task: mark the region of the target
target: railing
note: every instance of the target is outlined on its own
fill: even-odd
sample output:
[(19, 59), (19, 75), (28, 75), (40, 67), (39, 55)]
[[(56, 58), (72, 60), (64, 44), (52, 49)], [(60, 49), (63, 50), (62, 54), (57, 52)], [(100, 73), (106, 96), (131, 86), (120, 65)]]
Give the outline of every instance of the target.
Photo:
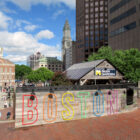
[(16, 90), (16, 92), (31, 92), (33, 88), (36, 92), (38, 91), (42, 92), (46, 91), (51, 92), (56, 91), (60, 91), (75, 90), (90, 90), (99, 89), (97, 90), (104, 89), (114, 89), (131, 88), (129, 87), (133, 88), (137, 87), (137, 84), (129, 83), (131, 84), (126, 83), (128, 84), (120, 84), (104, 85), (85, 85), (81, 86), (77, 85), (69, 86), (57, 86), (41, 87), (18, 87)]

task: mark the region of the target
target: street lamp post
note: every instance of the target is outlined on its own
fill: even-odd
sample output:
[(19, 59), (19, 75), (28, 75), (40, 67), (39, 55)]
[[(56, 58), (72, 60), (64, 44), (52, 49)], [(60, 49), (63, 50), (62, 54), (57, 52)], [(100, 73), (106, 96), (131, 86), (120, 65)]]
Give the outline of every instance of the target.
[(94, 67), (95, 69), (95, 86), (96, 84), (96, 66)]

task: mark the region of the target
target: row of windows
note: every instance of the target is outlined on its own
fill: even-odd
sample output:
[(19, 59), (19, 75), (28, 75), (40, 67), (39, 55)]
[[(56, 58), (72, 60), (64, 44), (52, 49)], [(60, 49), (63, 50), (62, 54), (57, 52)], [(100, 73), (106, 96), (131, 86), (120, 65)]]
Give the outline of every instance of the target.
[(136, 14), (136, 7), (134, 7), (130, 9), (117, 17), (111, 20), (110, 23), (111, 25), (116, 23), (122, 20), (123, 19), (124, 19), (129, 16), (134, 14), (135, 12)]
[(90, 32), (90, 35), (96, 34), (95, 35), (101, 34), (100, 35), (104, 34), (108, 34), (108, 29), (104, 29), (106, 30), (102, 29), (99, 31), (100, 30), (90, 31), (91, 32), (87, 31), (84, 33), (87, 35), (89, 35)]
[(98, 16), (103, 17), (105, 15), (106, 18), (108, 15), (107, 13), (101, 12), (100, 13), (90, 14), (91, 15), (87, 14), (85, 16), (86, 19), (91, 18), (95, 18), (93, 17), (98, 18), (100, 17)]
[(114, 31), (112, 31), (110, 36), (112, 37), (118, 35), (122, 33), (130, 30), (136, 28), (136, 22), (132, 22), (134, 23), (131, 23), (120, 28)]
[[(105, 7), (99, 7), (101, 8), (95, 7), (97, 8), (90, 8), (90, 12), (94, 12), (95, 10), (95, 12), (104, 11), (104, 8), (106, 12), (108, 9), (107, 7), (103, 8)], [(89, 13), (89, 8), (86, 8), (85, 11), (85, 13)]]
[[(90, 46), (91, 47), (95, 46), (96, 48), (97, 46), (102, 46), (103, 45), (103, 42), (101, 42), (101, 40), (96, 40), (95, 42), (90, 42), (91, 43), (87, 42), (85, 43), (85, 47), (88, 48)], [(108, 36), (105, 36), (104, 39), (105, 41), (108, 41)], [(103, 39), (100, 37), (100, 39)], [(100, 42), (101, 42), (101, 43)], [(102, 45), (101, 44), (102, 44)]]
[(5, 73), (9, 72), (10, 74), (12, 72), (12, 68), (9, 68), (9, 69), (5, 67), (6, 68), (2, 68), (1, 66), (0, 71), (1, 73), (5, 72)]
[(102, 18), (98, 19), (94, 19), (96, 20), (90, 19), (90, 22), (87, 18), (87, 20), (85, 20), (85, 24), (87, 24), (91, 23), (91, 24), (95, 23), (99, 23), (100, 22), (101, 23), (106, 22), (107, 24), (108, 20), (109, 19), (105, 19)]
[(110, 9), (110, 13), (112, 13), (119, 9), (119, 8), (123, 7), (123, 6), (133, 0), (123, 0), (121, 1)]
[(108, 28), (108, 24), (98, 24), (100, 25), (96, 24), (94, 25), (89, 25), (91, 26), (86, 25), (85, 28), (86, 30), (91, 29), (92, 31), (95, 27), (95, 29), (99, 29), (100, 27), (100, 31), (103, 27)]
[[(85, 0), (86, 3), (85, 4), (86, 7), (90, 6), (88, 5), (93, 6), (94, 4), (93, 0), (90, 0), (90, 3), (89, 0)], [(102, 5), (104, 4), (104, 1), (102, 0), (103, 1), (98, 2), (100, 1), (95, 1), (95, 6), (99, 6), (99, 4)], [(109, 2), (105, 1), (105, 5), (109, 4), (107, 3)]]
[(41, 67), (62, 67), (62, 65), (48, 65), (50, 66), (45, 65), (41, 65)]
[(1, 79), (10, 80), (14, 78), (14, 76), (10, 75), (0, 75), (0, 79), (3, 80)]

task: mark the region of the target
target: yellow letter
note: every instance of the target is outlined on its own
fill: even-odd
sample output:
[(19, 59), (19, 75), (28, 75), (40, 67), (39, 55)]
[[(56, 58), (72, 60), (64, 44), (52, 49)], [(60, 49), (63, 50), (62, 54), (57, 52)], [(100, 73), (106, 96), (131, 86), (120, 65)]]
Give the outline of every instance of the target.
[[(74, 110), (72, 106), (69, 102), (70, 101), (74, 101), (74, 95), (71, 93), (64, 93), (62, 97), (62, 105), (67, 109), (64, 111), (62, 111), (62, 116), (63, 120), (69, 120), (73, 119), (74, 115)], [(72, 97), (72, 99), (69, 98), (71, 97), (66, 97), (66, 102), (70, 107), (72, 110), (72, 112), (71, 111), (64, 103), (64, 99), (63, 101), (64, 96), (66, 96), (67, 95), (71, 95)], [(65, 113), (67, 117), (65, 119), (64, 114)], [(72, 113), (72, 115), (70, 114)], [(69, 100), (69, 101), (68, 102), (68, 100)], [(68, 119), (68, 117), (69, 117), (69, 118)]]

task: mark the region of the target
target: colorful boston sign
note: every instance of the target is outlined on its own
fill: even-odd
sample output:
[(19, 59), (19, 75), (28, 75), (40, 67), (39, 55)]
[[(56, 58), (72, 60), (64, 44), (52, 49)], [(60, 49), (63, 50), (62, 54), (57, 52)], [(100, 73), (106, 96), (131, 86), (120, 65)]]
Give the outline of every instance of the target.
[[(104, 115), (105, 111), (105, 110), (108, 112), (106, 112), (108, 115), (113, 114), (118, 112), (118, 92), (115, 90), (108, 91), (107, 94), (106, 94), (101, 93), (103, 92), (99, 90), (91, 94), (90, 92), (78, 92), (75, 94), (73, 94), (69, 92), (63, 94), (61, 99), (61, 103), (59, 99), (59, 102), (58, 103), (57, 94), (47, 93), (43, 98), (42, 102), (43, 106), (41, 104), (43, 111), (43, 121), (49, 123), (56, 122), (61, 116), (62, 120), (70, 120), (74, 119), (75, 115), (79, 114), (80, 111), (81, 115), (81, 118), (87, 118), (87, 103), (89, 106), (89, 102), (93, 103), (93, 110), (91, 106), (90, 111), (91, 112), (93, 112), (93, 115), (97, 117)], [(22, 125), (31, 125), (41, 120), (38, 119), (41, 114), (39, 114), (41, 108), (39, 108), (38, 104), (41, 98), (38, 99), (38, 97), (34, 95), (23, 95), (22, 98)], [(80, 110), (75, 110), (75, 108), (74, 106), (75, 102), (78, 102), (78, 106), (81, 108), (81, 112)], [(58, 110), (60, 113), (60, 108), (62, 109), (61, 113), (62, 114), (58, 116)], [(34, 100), (31, 100), (30, 96), (34, 96)], [(106, 109), (105, 108), (105, 102), (106, 104)], [(106, 95), (106, 101), (105, 99), (105, 95)], [(93, 98), (90, 97), (93, 96)], [(94, 99), (93, 100), (93, 101), (90, 100)]]

